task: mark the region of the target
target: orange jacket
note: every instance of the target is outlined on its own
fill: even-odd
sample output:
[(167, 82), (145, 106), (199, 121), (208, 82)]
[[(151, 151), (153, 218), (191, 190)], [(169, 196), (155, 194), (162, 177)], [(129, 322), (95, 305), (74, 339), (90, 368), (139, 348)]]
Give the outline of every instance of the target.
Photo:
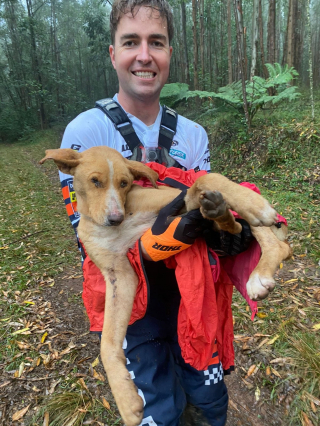
[[(235, 284), (239, 290), (248, 301), (254, 313), (257, 311), (256, 302), (250, 301), (246, 294), (245, 284), (250, 274), (257, 264), (260, 256), (260, 248), (255, 241), (246, 252), (229, 258), (227, 262), (228, 270), (221, 266), (226, 260), (219, 261), (218, 257), (212, 252), (217, 262), (216, 266), (210, 266), (207, 247), (202, 239), (197, 239), (192, 246), (178, 254), (166, 260), (167, 267), (174, 268), (181, 296), (178, 320), (178, 337), (183, 359), (198, 370), (205, 370), (209, 364), (217, 341), (218, 351), (224, 370), (229, 370), (234, 364), (233, 335), (233, 324), (231, 306), (232, 301), (233, 283), (229, 277), (227, 271), (232, 269), (232, 280), (237, 276)], [(101, 331), (103, 324), (105, 293), (105, 282), (99, 270), (87, 255), (83, 265), (84, 280), (83, 299), (89, 318), (91, 331)], [(129, 250), (128, 257), (139, 279), (137, 291), (129, 325), (144, 316), (146, 312), (148, 299), (148, 286), (142, 263), (139, 241), (137, 241), (133, 249)], [(158, 172), (160, 181), (166, 181), (169, 177), (190, 187), (197, 178), (206, 173), (190, 171), (186, 172), (176, 168), (167, 168), (154, 162), (148, 165)], [(148, 182), (144, 179), (140, 184), (148, 186)]]

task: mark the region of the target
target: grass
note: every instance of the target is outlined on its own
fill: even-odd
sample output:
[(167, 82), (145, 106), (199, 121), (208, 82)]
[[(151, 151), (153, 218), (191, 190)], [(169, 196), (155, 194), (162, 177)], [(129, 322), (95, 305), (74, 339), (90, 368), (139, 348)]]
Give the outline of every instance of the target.
[[(199, 123), (204, 126), (210, 136), (212, 170), (219, 172), (238, 182), (245, 181), (253, 182), (260, 187), (262, 193), (289, 222), (290, 230), (289, 240), (294, 251), (293, 259), (289, 263), (287, 276), (280, 273), (277, 279), (278, 285), (273, 293), (259, 308), (258, 317), (252, 324), (249, 320), (246, 304), (238, 293), (234, 295), (234, 305), (235, 333), (251, 336), (252, 341), (248, 348), (239, 350), (247, 355), (252, 364), (260, 364), (259, 378), (270, 391), (270, 398), (286, 407), (287, 419), (289, 425), (320, 424), (320, 380), (320, 344), (319, 331), (313, 327), (320, 323), (320, 308), (318, 300), (313, 297), (319, 285), (320, 245), (320, 169), (319, 163), (320, 153), (320, 97), (316, 96), (317, 102), (316, 107), (317, 115), (314, 123), (310, 119), (308, 92), (299, 100), (264, 113), (260, 112), (255, 118), (251, 133), (239, 124), (240, 118), (230, 111), (221, 113), (217, 110), (210, 114), (200, 114)], [(264, 345), (257, 349), (264, 337), (252, 337), (260, 333), (278, 337), (272, 345)], [(271, 364), (272, 360), (285, 357), (291, 361), (286, 365)], [(280, 376), (266, 373), (268, 367), (273, 367)]]

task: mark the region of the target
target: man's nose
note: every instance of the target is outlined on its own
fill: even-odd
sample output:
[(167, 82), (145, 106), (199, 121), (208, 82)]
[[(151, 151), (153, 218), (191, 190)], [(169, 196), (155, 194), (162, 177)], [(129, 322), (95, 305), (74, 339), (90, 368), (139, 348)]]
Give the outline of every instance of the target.
[(143, 64), (149, 63), (152, 59), (151, 55), (150, 54), (150, 47), (148, 43), (149, 42), (142, 42), (140, 46), (138, 54), (136, 59), (140, 62), (145, 63)]

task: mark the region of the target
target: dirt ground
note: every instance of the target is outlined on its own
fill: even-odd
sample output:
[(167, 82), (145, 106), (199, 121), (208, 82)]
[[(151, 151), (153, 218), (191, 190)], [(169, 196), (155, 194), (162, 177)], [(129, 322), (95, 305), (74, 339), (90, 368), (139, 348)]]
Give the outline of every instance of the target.
[[(32, 411), (37, 408), (43, 396), (52, 394), (60, 379), (71, 375), (84, 380), (90, 391), (97, 398), (105, 398), (108, 402), (116, 423), (119, 419), (111, 392), (106, 381), (101, 363), (93, 369), (92, 364), (99, 354), (99, 340), (96, 335), (88, 333), (89, 325), (81, 298), (82, 286), (82, 279), (79, 275), (79, 270), (72, 269), (62, 272), (51, 287), (50, 280), (45, 284), (45, 289), (33, 297), (35, 304), (30, 307), (30, 313), (35, 313), (29, 320), (39, 325), (39, 338), (34, 341), (33, 348), (40, 354), (41, 364), (33, 367), (30, 356), (31, 371), (19, 378), (14, 378), (11, 370), (7, 372), (3, 370), (0, 385), (1, 402), (0, 407), (0, 426), (7, 426), (18, 423), (11, 421), (12, 412), (16, 411), (18, 407), (30, 406), (26, 420), (17, 422), (21, 425), (33, 424), (30, 420)], [(248, 388), (248, 382), (242, 380), (251, 362), (250, 357), (243, 352), (238, 345), (235, 345), (236, 355), (236, 363), (241, 363), (242, 369), (236, 366), (235, 371), (229, 376), (225, 376), (230, 398), (227, 426), (253, 426), (286, 425), (284, 405), (277, 404), (270, 403), (270, 392), (265, 390), (259, 384), (261, 394), (257, 403), (255, 393), (256, 386), (255, 382)], [(185, 423), (196, 426), (205, 425), (191, 408), (191, 417), (194, 416), (194, 420)], [(45, 330), (48, 334), (48, 338), (42, 344), (39, 340)], [(62, 359), (64, 351), (66, 355), (72, 353), (71, 359)], [(97, 383), (96, 375), (100, 375), (100, 379)]]

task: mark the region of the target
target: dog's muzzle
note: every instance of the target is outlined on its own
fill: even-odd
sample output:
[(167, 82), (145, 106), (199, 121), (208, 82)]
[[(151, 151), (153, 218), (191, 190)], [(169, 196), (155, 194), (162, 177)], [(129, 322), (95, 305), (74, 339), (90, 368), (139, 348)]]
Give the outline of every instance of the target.
[(122, 214), (112, 214), (107, 217), (106, 226), (118, 226), (122, 223), (124, 219), (124, 215)]

